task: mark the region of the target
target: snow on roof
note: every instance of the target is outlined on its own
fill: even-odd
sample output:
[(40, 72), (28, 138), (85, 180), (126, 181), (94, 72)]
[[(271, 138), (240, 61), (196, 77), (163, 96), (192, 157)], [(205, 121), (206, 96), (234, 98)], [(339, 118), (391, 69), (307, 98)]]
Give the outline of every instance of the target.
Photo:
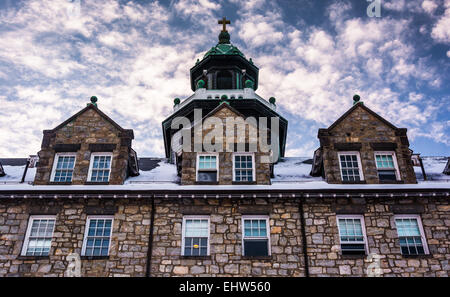
[[(4, 173), (5, 171), (6, 175), (2, 177), (0, 177), (0, 184), (9, 183), (19, 183), (21, 180), (25, 169), (25, 165), (21, 166), (17, 166), (3, 165)], [(25, 178), (25, 182), (33, 182), (36, 172), (36, 168), (28, 168), (27, 173)]]
[(177, 172), (176, 165), (168, 163), (168, 162), (164, 160), (160, 161), (154, 169), (147, 171), (139, 170), (140, 176), (130, 177), (125, 181), (125, 184), (141, 183), (150, 182), (179, 182), (179, 177), (177, 176)]
[(314, 177), (310, 176), (312, 165), (312, 161), (310, 158), (302, 157), (289, 157), (283, 158), (274, 166), (274, 176), (275, 176), (272, 180), (273, 183), (280, 182), (297, 182), (318, 181), (322, 181), (322, 177)]
[[(438, 157), (433, 156), (431, 157), (421, 157), (423, 162), (425, 173), (427, 177), (427, 181), (443, 181), (450, 182), (450, 175), (443, 174), (443, 172), (448, 160), (448, 157)], [(415, 166), (414, 169), (418, 182), (424, 182), (422, 171), (420, 167)]]
[[(441, 188), (450, 189), (450, 177), (442, 173), (447, 161), (447, 157), (422, 157), (428, 180), (424, 182), (420, 167), (414, 167), (418, 180), (418, 184), (354, 184), (348, 185), (328, 184), (320, 177), (313, 177), (309, 175), (311, 168), (310, 159), (305, 157), (291, 157), (282, 159), (274, 167), (274, 177), (272, 180), (272, 185), (206, 185), (184, 186), (180, 185), (177, 173), (176, 165), (168, 163), (164, 158), (158, 162), (157, 166), (150, 170), (140, 170), (140, 175), (135, 177), (130, 177), (125, 181), (124, 185), (70, 185), (64, 186), (65, 189), (78, 190), (119, 190), (228, 190), (237, 190), (241, 189), (250, 190), (260, 190), (269, 189), (273, 190), (296, 189), (300, 190), (311, 189), (404, 189), (436, 189)], [(0, 177), (0, 190), (31, 190), (39, 188), (41, 190), (60, 190), (61, 186), (48, 185), (46, 186), (35, 186), (31, 185), (34, 179), (36, 168), (29, 168), (25, 179), (25, 183), (19, 184), (23, 174), (25, 166), (16, 166), (4, 165), (6, 176)]]

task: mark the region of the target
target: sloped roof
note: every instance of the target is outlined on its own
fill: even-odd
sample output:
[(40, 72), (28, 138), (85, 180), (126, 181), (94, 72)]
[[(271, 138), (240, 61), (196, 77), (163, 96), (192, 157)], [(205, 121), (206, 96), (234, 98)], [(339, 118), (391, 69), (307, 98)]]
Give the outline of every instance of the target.
[(326, 130), (331, 130), (344, 120), (350, 114), (359, 107), (363, 109), (394, 130), (395, 130), (399, 129), (394, 125), (369, 108), (361, 102), (357, 102), (359, 103), (355, 104), (346, 112), (339, 118), (330, 126)]
[(55, 131), (65, 126), (87, 111), (91, 109), (98, 113), (99, 115), (116, 128), (120, 131), (134, 131), (130, 129), (125, 129), (123, 128), (104, 113), (97, 107), (93, 104), (89, 104), (84, 108), (82, 109), (78, 112), (50, 131)]

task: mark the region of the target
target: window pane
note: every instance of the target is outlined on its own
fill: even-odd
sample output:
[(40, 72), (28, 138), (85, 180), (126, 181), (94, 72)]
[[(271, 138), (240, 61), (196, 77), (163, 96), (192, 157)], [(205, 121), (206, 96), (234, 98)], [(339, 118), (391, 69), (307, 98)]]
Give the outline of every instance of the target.
[(53, 219), (32, 219), (30, 232), (28, 236), (28, 244), (25, 253), (26, 255), (39, 256), (47, 256), (50, 250), (53, 233), (55, 220)]
[(413, 218), (399, 218), (395, 220), (402, 254), (408, 255), (412, 255), (423, 254), (425, 253), (422, 240), (420, 231), (417, 219)]
[(358, 218), (340, 218), (339, 221), (339, 230), (341, 244), (343, 242), (364, 242), (364, 238), (362, 229), (361, 220)]
[(340, 155), (341, 174), (343, 182), (344, 181), (360, 181), (359, 167), (356, 155)]
[(244, 241), (244, 255), (247, 256), (268, 256), (268, 240), (266, 239), (261, 239), (253, 240), (247, 239), (245, 240)]
[(85, 254), (87, 256), (107, 256), (108, 254), (111, 233), (112, 219), (89, 219), (89, 225), (88, 234), (86, 239)]

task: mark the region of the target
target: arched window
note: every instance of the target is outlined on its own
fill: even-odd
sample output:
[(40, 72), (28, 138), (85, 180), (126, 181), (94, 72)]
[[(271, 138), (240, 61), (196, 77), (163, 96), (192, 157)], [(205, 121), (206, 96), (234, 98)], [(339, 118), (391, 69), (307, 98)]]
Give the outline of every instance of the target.
[(217, 89), (232, 89), (232, 74), (228, 71), (219, 71), (217, 75)]

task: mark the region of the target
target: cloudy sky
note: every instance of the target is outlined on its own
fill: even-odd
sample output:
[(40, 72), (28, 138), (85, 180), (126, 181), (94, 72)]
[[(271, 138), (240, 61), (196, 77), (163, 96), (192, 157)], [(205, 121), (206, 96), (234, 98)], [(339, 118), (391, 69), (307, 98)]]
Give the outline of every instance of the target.
[(0, 0), (0, 157), (24, 157), (39, 152), (43, 129), (51, 129), (85, 106), (93, 94), (99, 98), (98, 107), (125, 128), (132, 128), (135, 132), (134, 147), (139, 156), (163, 156), (161, 121), (171, 113), (174, 97), (185, 98), (190, 95), (189, 70), (206, 51), (217, 43), (217, 37), (221, 28), (216, 20), (224, 16), (232, 20), (229, 29), (232, 43), (240, 48), (260, 69), (258, 94), (266, 98), (277, 97), (278, 111), (289, 120), (287, 156), (310, 156), (318, 145), (316, 129), (327, 127), (351, 106), (353, 94), (358, 93), (366, 105), (399, 127), (407, 127), (412, 149), (425, 155), (450, 155), (450, 0), (381, 0), (381, 17), (368, 17), (366, 0), (279, 0), (226, 1), (200, 0), (165, 1), (123, 0)]

